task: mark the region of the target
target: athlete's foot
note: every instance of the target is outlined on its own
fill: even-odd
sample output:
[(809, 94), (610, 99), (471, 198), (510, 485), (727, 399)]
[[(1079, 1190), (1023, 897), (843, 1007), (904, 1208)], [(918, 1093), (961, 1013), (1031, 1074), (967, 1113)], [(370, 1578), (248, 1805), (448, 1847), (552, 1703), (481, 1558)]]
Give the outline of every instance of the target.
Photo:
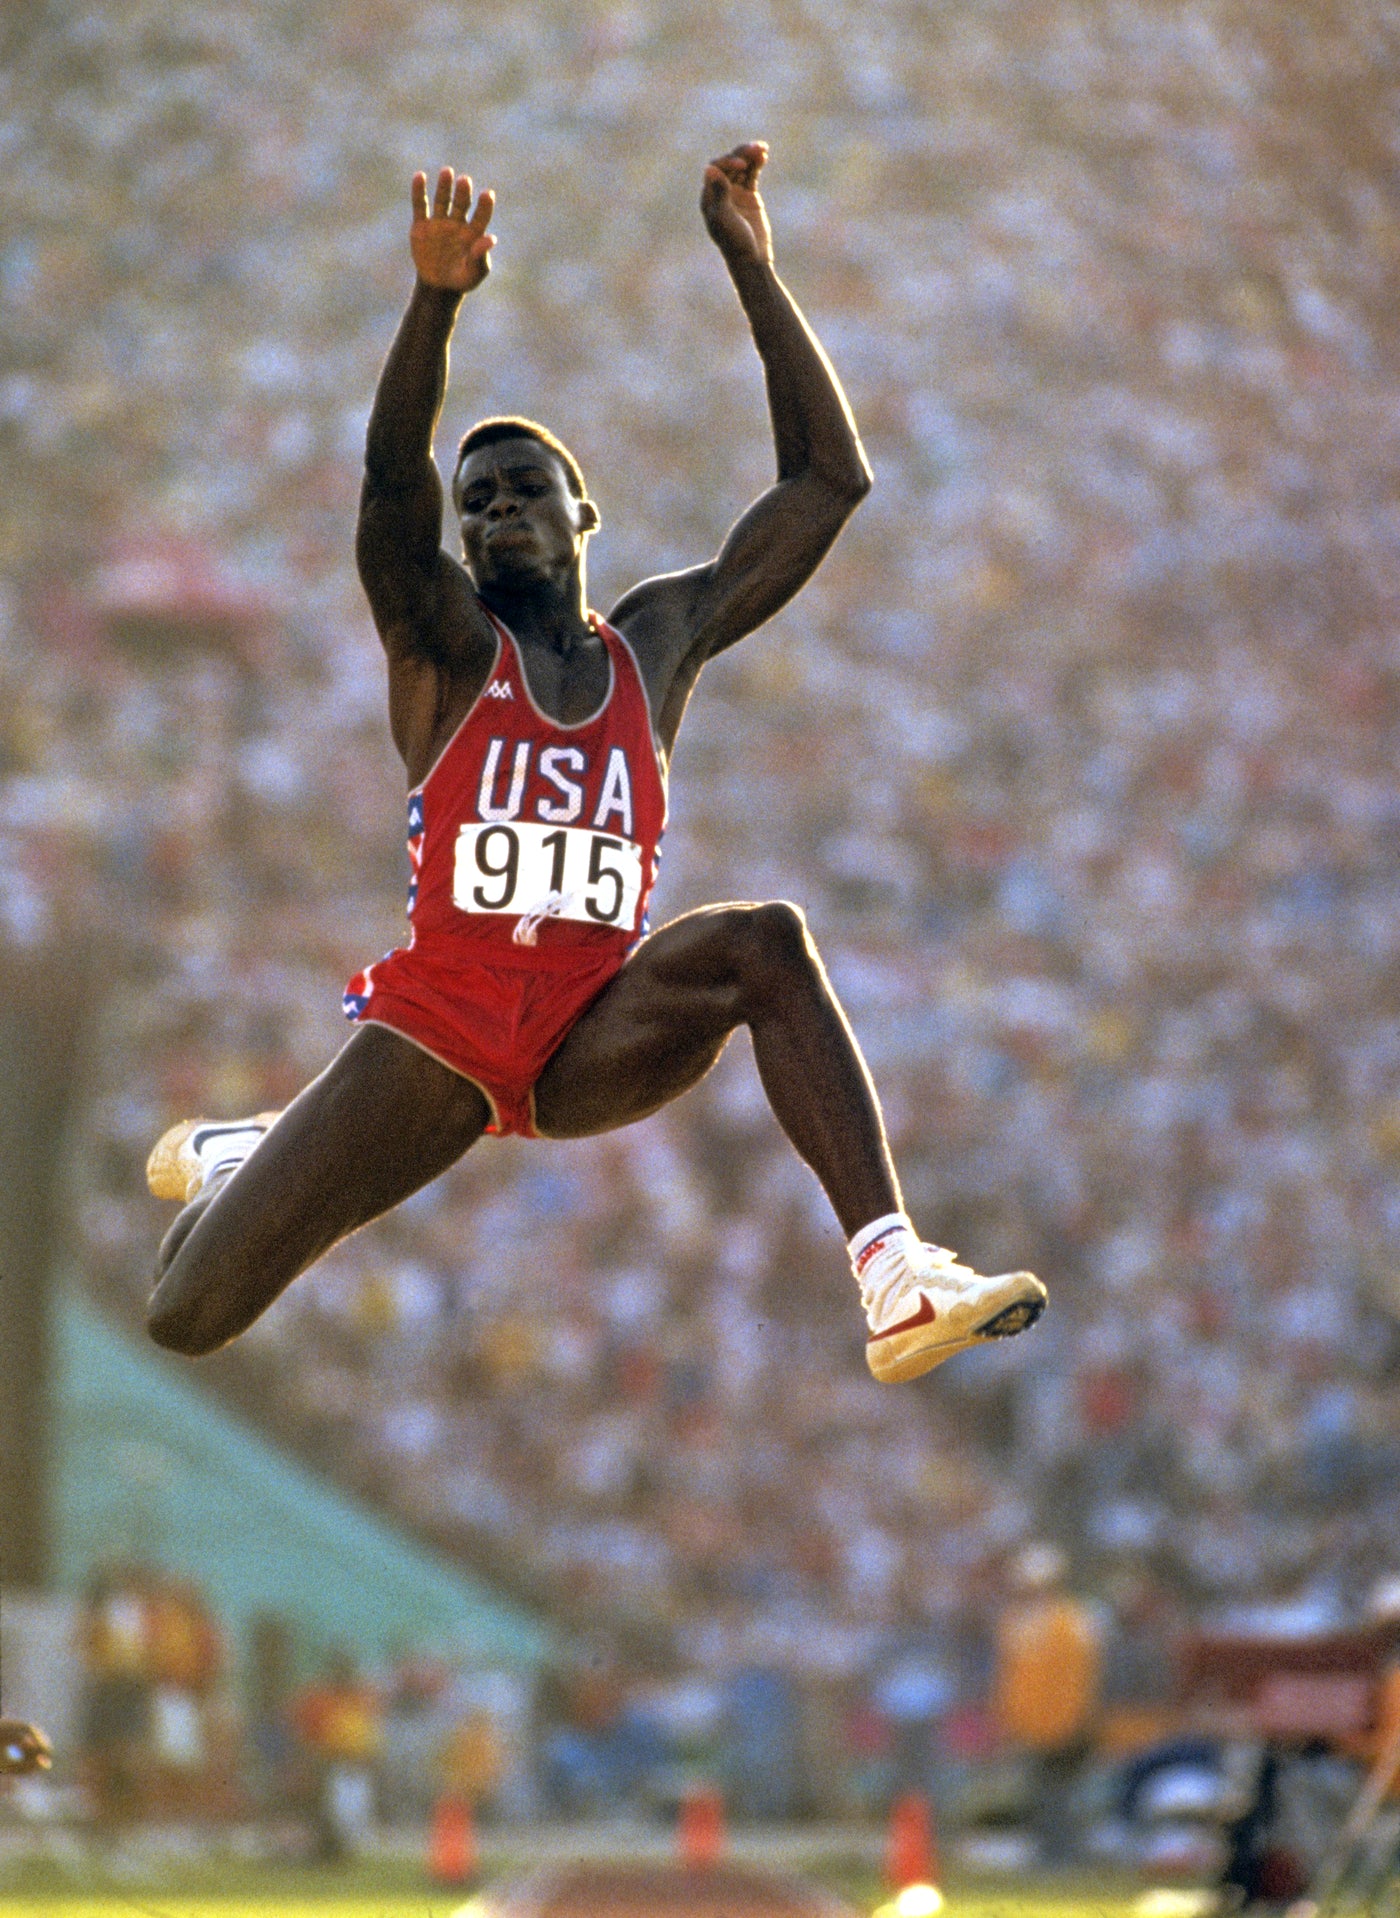
[(189, 1203), (217, 1174), (234, 1169), (246, 1159), (279, 1114), (266, 1111), (251, 1118), (231, 1122), (181, 1121), (162, 1135), (148, 1157), (146, 1175), (149, 1189), (156, 1198)]
[(1021, 1333), (1035, 1323), (1047, 1305), (1047, 1289), (1032, 1273), (1020, 1271), (986, 1278), (958, 1261), (947, 1249), (921, 1243), (907, 1229), (872, 1237), (854, 1257), (869, 1329), (866, 1352), (870, 1372), (883, 1383), (913, 1380), (969, 1346)]

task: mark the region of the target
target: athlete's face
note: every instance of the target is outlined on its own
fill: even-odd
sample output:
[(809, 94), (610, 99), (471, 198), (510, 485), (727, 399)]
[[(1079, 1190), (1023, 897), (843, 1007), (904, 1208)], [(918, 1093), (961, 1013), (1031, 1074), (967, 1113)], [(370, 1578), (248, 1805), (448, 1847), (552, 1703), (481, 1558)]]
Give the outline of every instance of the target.
[(566, 470), (554, 454), (534, 439), (523, 436), (501, 440), (472, 450), (462, 464), (454, 486), (465, 562), (479, 587), (496, 580), (564, 579), (580, 560), (585, 539), (599, 522), (593, 502), (578, 499), (570, 488)]

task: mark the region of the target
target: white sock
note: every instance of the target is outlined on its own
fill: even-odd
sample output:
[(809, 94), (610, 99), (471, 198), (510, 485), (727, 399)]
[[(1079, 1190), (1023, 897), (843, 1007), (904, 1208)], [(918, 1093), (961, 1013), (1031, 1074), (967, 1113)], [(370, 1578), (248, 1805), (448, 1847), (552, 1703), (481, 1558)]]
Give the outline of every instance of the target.
[(918, 1244), (918, 1237), (906, 1213), (898, 1212), (882, 1216), (864, 1227), (851, 1238), (848, 1247), (853, 1271), (858, 1281), (871, 1260), (882, 1250), (899, 1248), (906, 1238)]

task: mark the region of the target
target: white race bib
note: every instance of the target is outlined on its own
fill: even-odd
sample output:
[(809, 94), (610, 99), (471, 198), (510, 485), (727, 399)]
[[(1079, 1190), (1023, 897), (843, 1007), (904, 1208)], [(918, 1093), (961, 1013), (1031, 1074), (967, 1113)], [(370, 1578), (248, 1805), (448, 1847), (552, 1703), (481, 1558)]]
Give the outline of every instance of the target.
[(634, 930), (643, 883), (642, 847), (617, 835), (580, 827), (551, 826), (530, 821), (463, 823), (456, 840), (452, 900), (463, 912), (524, 916), (552, 901), (549, 916)]

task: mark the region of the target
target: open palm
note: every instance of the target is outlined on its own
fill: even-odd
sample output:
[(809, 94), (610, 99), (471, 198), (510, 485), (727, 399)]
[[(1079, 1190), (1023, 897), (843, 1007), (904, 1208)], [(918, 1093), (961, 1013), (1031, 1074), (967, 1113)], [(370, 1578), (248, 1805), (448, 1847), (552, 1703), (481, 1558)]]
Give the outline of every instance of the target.
[(410, 233), (410, 250), (419, 277), (427, 286), (463, 293), (477, 287), (488, 273), (495, 236), (487, 230), (495, 205), (494, 193), (483, 191), (471, 211), (472, 183), (468, 176), (456, 174), (450, 166), (440, 169), (431, 209), (428, 202), (426, 173), (415, 173), (411, 188), (413, 217)]

